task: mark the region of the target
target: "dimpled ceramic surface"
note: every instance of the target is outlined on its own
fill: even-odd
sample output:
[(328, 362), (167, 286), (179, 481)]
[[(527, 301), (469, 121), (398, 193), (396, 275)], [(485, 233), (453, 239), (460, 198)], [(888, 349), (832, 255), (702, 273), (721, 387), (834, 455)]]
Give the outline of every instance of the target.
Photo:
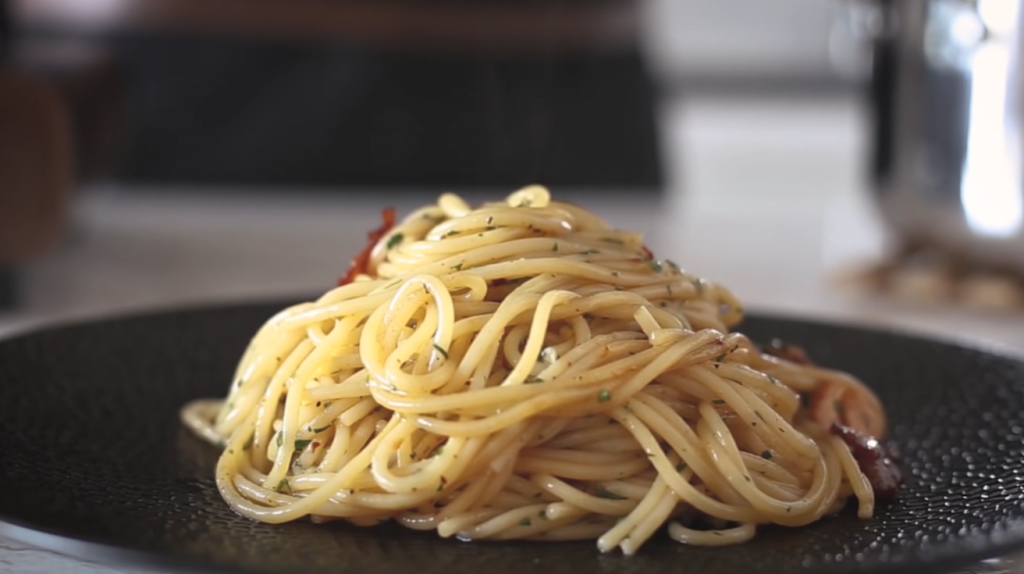
[[(212, 477), (217, 452), (180, 428), (177, 409), (190, 398), (222, 395), (249, 336), (281, 303), (180, 311), (56, 328), (0, 342), (0, 521), (93, 544), (72, 544), (71, 549), (103, 560), (142, 559), (184, 567), (270, 571), (400, 572), (439, 573), (486, 571), (490, 574), (561, 572), (844, 572), (941, 570), (1022, 546), (1024, 536), (1024, 363), (982, 352), (888, 333), (770, 318), (749, 318), (743, 329), (760, 341), (775, 336), (806, 346), (819, 362), (855, 373), (875, 387), (891, 413), (892, 438), (901, 444), (907, 480), (896, 503), (881, 507), (873, 520), (857, 520), (851, 511), (800, 529), (762, 528), (754, 541), (730, 549), (681, 547), (659, 532), (634, 558), (598, 554), (593, 543), (464, 543), (394, 526), (359, 528), (339, 523), (317, 526), (306, 521), (270, 527), (234, 515), (219, 498)], [(28, 530), (6, 527), (9, 534)]]

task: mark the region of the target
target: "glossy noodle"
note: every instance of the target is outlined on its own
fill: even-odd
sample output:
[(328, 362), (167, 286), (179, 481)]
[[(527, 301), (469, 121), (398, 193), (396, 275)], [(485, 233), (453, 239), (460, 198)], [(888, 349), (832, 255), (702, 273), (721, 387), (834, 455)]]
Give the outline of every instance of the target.
[[(692, 545), (727, 545), (751, 539), (759, 525), (802, 526), (835, 512), (856, 496), (858, 516), (873, 515), (875, 495), (848, 446), (828, 429), (838, 421), (876, 438), (885, 433), (885, 415), (876, 397), (862, 383), (842, 373), (765, 354), (742, 334), (729, 331), (742, 320), (742, 305), (727, 289), (651, 256), (638, 233), (614, 229), (583, 208), (552, 200), (546, 189), (533, 185), (502, 201), (471, 207), (451, 193), (409, 215), (377, 241), (355, 280), (277, 314), (258, 331), (242, 358), (226, 399), (197, 401), (185, 407), (182, 420), (206, 440), (223, 445), (215, 480), (226, 501), (238, 514), (276, 524), (310, 516), (315, 522), (342, 519), (367, 527), (390, 519), (410, 528), (468, 540), (534, 539), (545, 540), (596, 539), (601, 552), (618, 548), (630, 555), (666, 525), (670, 537)], [(801, 403), (825, 391), (837, 401), (831, 417)]]

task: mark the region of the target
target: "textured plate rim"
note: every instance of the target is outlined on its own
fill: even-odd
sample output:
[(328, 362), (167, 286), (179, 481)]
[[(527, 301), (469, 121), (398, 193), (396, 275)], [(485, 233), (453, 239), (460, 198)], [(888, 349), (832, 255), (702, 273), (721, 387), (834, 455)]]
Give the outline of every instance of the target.
[[(36, 549), (53, 552), (64, 557), (106, 567), (143, 567), (152, 572), (179, 573), (183, 572), (234, 573), (240, 574), (252, 571), (233, 566), (198, 560), (173, 552), (149, 552), (111, 544), (30, 524), (24, 520), (0, 514), (0, 535)], [(238, 310), (254, 307), (282, 307), (311, 298), (282, 296), (271, 298), (238, 299), (127, 310), (103, 314), (42, 321), (0, 336), (0, 345), (49, 333), (102, 324), (118, 323), (184, 314), (197, 314)], [(969, 544), (941, 545), (931, 549), (927, 559), (881, 562), (873, 565), (871, 572), (879, 574), (940, 574), (1024, 549), (1024, 517), (1008, 522), (1003, 531), (990, 534), (968, 549)], [(755, 306), (746, 316), (758, 320), (794, 323), (817, 329), (841, 329), (866, 335), (877, 334), (938, 344), (964, 351), (976, 352), (1023, 364), (1024, 356), (1013, 353), (1011, 349), (980, 339), (922, 332), (885, 325), (873, 325), (865, 321), (823, 318), (795, 313), (760, 312)], [(843, 564), (821, 564), (816, 570), (827, 574)]]

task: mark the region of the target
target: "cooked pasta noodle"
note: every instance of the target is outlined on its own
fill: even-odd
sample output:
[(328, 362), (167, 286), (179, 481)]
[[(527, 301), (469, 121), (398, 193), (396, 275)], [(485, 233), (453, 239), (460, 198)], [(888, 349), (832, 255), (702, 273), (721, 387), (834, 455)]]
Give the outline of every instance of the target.
[(464, 539), (596, 539), (599, 550), (633, 553), (667, 522), (670, 537), (688, 544), (723, 545), (750, 540), (759, 524), (803, 526), (839, 509), (853, 495), (861, 518), (873, 515), (874, 492), (845, 443), (828, 432), (828, 423), (800, 404), (802, 395), (827, 387), (860, 431), (880, 438), (886, 427), (881, 404), (865, 386), (845, 374), (767, 355), (740, 333), (729, 331), (743, 318), (741, 304), (726, 288), (651, 257), (638, 233), (616, 230), (580, 207), (551, 200), (547, 189), (532, 185), (500, 201), (473, 208), (452, 193), (410, 215), (375, 243), (362, 274), (315, 300), (286, 309), (267, 321), (247, 348), (225, 401), (201, 400), (184, 407), (181, 418), (203, 438), (223, 445), (215, 482), (231, 509), (253, 519), (276, 524), (305, 517), (372, 525), (385, 520)]

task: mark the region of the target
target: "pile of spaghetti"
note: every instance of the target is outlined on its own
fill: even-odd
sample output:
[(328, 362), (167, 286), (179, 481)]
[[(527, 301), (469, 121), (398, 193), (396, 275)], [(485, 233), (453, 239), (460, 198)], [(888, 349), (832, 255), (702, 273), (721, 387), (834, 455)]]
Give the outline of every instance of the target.
[(814, 366), (794, 348), (769, 353), (730, 328), (742, 320), (742, 306), (728, 290), (651, 256), (639, 234), (614, 229), (583, 208), (552, 200), (546, 188), (532, 185), (499, 202), (472, 207), (451, 193), (393, 225), (393, 212), (340, 285), (317, 300), (285, 309), (265, 323), (246, 350), (226, 400), (201, 400), (184, 407), (181, 418), (202, 437), (223, 446), (215, 477), (224, 499), (238, 514), (275, 524), (309, 516), (315, 521), (344, 519), (361, 526), (392, 520), (408, 527), (466, 539), (596, 539), (600, 550), (633, 553), (665, 524), (670, 537), (689, 544), (722, 545), (748, 540), (759, 524), (805, 525), (837, 511), (854, 495), (860, 517), (872, 516), (879, 482), (894, 478), (878, 472), (896, 468), (877, 449), (886, 419), (878, 398), (853, 377)]

